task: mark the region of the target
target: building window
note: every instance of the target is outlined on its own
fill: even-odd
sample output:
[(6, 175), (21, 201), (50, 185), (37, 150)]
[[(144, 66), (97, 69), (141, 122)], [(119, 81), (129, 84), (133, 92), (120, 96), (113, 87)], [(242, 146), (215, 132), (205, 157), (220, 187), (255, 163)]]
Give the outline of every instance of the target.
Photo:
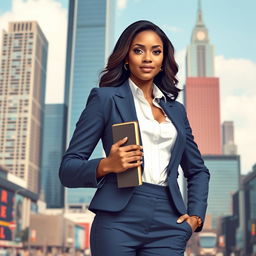
[(206, 66), (205, 57), (206, 59), (205, 52), (205, 46), (203, 45), (198, 45), (197, 48), (197, 54), (198, 76), (200, 77), (204, 77), (206, 76), (206, 72), (205, 68)]

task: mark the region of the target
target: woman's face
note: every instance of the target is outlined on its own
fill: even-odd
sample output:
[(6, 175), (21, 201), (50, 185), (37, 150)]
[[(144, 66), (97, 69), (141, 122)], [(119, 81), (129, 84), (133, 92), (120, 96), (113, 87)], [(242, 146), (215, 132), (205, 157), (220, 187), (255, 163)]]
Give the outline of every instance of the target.
[(129, 66), (130, 74), (130, 78), (136, 83), (148, 81), (153, 81), (154, 77), (160, 72), (163, 60), (163, 43), (161, 39), (154, 31), (150, 30), (146, 30), (141, 32), (136, 35), (131, 44), (126, 62)]

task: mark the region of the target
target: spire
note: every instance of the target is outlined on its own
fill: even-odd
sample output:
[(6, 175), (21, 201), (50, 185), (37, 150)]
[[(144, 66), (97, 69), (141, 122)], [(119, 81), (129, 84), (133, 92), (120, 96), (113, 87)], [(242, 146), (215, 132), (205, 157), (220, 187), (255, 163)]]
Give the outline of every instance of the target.
[(198, 4), (197, 19), (197, 25), (203, 25), (202, 15), (201, 0), (198, 0)]

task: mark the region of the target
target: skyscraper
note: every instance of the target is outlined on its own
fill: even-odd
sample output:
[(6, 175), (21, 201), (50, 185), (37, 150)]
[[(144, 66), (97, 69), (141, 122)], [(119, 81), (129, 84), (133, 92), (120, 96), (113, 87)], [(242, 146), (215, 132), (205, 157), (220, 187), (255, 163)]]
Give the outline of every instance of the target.
[(232, 215), (232, 195), (239, 189), (240, 171), (240, 156), (234, 155), (230, 156), (222, 155), (209, 155), (204, 157), (205, 164), (210, 171), (211, 175), (210, 183), (209, 187), (208, 206), (206, 214), (211, 216), (212, 222), (212, 227), (217, 229), (217, 224), (218, 218), (223, 216)]
[(244, 202), (245, 214), (244, 221), (245, 227), (243, 240), (245, 243), (245, 255), (252, 255), (255, 253), (256, 239), (256, 164), (254, 164), (253, 168), (252, 166), (252, 171), (245, 176), (242, 183), (242, 186), (244, 194)]
[(65, 144), (66, 128), (64, 122), (64, 118), (66, 111), (64, 104), (46, 104), (45, 109), (43, 127), (42, 151), (41, 184), (41, 190), (45, 197), (45, 201), (48, 208), (64, 208), (64, 188), (61, 184), (59, 179), (58, 172), (62, 156), (64, 152), (65, 148)]
[(38, 193), (39, 185), (40, 158), (41, 150), (42, 120), (44, 108), (45, 88), (48, 42), (36, 21), (28, 21), (26, 22), (13, 22), (9, 23), (8, 32), (4, 31), (3, 36), (1, 59), (0, 86), (0, 165), (4, 166), (13, 174), (25, 180), (29, 190)]
[(236, 155), (237, 153), (237, 147), (234, 141), (234, 125), (233, 121), (224, 121), (222, 125), (222, 136), (223, 150), (223, 154), (228, 155)]
[(214, 47), (210, 43), (208, 32), (208, 30), (205, 25), (203, 21), (201, 3), (201, 1), (199, 0), (198, 3), (197, 19), (196, 24), (193, 30), (191, 38), (191, 44), (187, 47), (186, 64), (186, 77), (214, 77)]
[(219, 84), (219, 78), (213, 77), (212, 78), (206, 77), (188, 77), (186, 80), (185, 98), (185, 102), (188, 115), (189, 119), (193, 132), (196, 141), (202, 154), (213, 155), (218, 155), (222, 153), (221, 144), (221, 136), (220, 113)]
[[(218, 228), (218, 218), (232, 214), (232, 194), (239, 188), (240, 168), (240, 157), (236, 155), (227, 156), (222, 154), (221, 132), (220, 111), (219, 78), (215, 77), (214, 70), (214, 51), (213, 47), (210, 43), (208, 31), (203, 22), (202, 14), (201, 1), (198, 0), (197, 21), (192, 33), (191, 42), (187, 49), (186, 64), (187, 68), (186, 73), (187, 75), (185, 89), (185, 103), (189, 119), (195, 139), (203, 156), (205, 164), (210, 171), (211, 177), (209, 187), (208, 207), (207, 212), (209, 222), (213, 228)], [(186, 200), (186, 189), (184, 194)]]
[[(86, 100), (92, 88), (98, 86), (98, 79), (100, 71), (104, 68), (105, 61), (110, 52), (110, 50), (113, 46), (114, 32), (113, 34), (114, 22), (115, 1), (111, 0), (78, 0), (76, 1), (69, 1), (69, 10), (68, 33), (66, 67), (65, 92), (65, 104), (68, 110), (67, 123), (67, 141), (68, 143), (75, 128), (75, 125), (86, 103)], [(82, 189), (66, 189), (66, 202), (70, 207), (79, 208), (79, 206), (89, 204), (95, 189)], [(97, 146), (92, 157), (100, 157), (103, 155), (101, 147)]]
[(204, 24), (202, 16), (201, 1), (198, 1), (197, 21), (192, 33), (191, 42), (187, 49), (186, 62), (186, 71), (185, 100), (185, 104), (192, 129), (197, 143), (202, 154), (213, 155), (222, 154), (221, 139), (220, 114), (219, 78), (214, 77), (214, 50), (210, 42), (207, 28)]

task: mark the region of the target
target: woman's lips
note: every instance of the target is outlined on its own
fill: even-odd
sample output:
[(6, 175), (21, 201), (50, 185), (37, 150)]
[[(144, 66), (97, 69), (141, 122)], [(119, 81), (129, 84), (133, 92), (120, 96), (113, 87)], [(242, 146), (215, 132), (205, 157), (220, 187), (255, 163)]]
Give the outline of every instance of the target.
[(147, 66), (141, 66), (140, 68), (142, 71), (147, 73), (152, 71), (154, 68), (155, 67)]

